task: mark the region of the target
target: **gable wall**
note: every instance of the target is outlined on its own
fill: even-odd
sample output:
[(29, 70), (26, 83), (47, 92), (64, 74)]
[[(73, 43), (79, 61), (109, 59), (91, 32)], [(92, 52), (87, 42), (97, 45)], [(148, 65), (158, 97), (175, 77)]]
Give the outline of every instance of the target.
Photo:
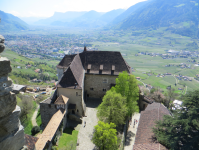
[[(91, 74), (87, 74), (85, 75), (84, 86), (85, 84), (84, 88), (87, 93), (88, 96), (89, 94), (89, 97), (96, 98), (103, 98), (103, 96), (104, 96), (106, 92), (102, 90), (105, 89), (106, 89), (107, 92), (110, 88), (110, 84), (115, 84), (115, 79), (119, 76), (107, 75), (99, 75)], [(103, 83), (104, 78), (105, 80), (106, 78), (108, 82), (107, 83)], [(93, 90), (92, 90), (89, 88), (93, 88)]]
[[(69, 99), (68, 103), (71, 104), (76, 104), (76, 108), (78, 109), (78, 113), (77, 111), (76, 114), (82, 117), (84, 114), (84, 112), (82, 104), (82, 89), (78, 89), (66, 88), (59, 88), (59, 86), (57, 90), (58, 92), (58, 97), (61, 95), (63, 95), (69, 98)], [(78, 92), (78, 96), (76, 96), (76, 92)]]

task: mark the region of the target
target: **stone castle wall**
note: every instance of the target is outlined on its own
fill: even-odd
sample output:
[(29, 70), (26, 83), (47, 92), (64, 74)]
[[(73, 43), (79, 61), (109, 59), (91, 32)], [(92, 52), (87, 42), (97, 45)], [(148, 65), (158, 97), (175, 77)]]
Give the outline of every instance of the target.
[[(110, 88), (111, 84), (115, 84), (115, 79), (119, 76), (107, 75), (98, 75), (86, 74), (85, 76), (84, 85), (85, 85), (84, 87), (88, 97), (97, 98), (103, 98), (103, 97)], [(106, 90), (103, 90), (104, 89)]]
[[(5, 150), (19, 150), (24, 147), (25, 142), (24, 133), (24, 129), (20, 122), (19, 117), (21, 111), (20, 107), (16, 105), (17, 103), (15, 94), (11, 92), (12, 90), (12, 81), (8, 79), (8, 73), (10, 73), (12, 69), (11, 70), (10, 62), (7, 58), (3, 57), (0, 56), (0, 149)], [(0, 35), (0, 53), (4, 51), (5, 46), (4, 45), (4, 40), (3, 36)]]
[[(55, 104), (49, 104), (44, 102), (46, 101), (44, 101), (40, 103), (40, 111), (42, 123), (42, 128), (44, 129), (47, 125), (52, 117), (58, 110)], [(66, 114), (64, 120), (63, 118), (64, 126), (65, 127), (67, 122), (67, 118)], [(68, 102), (65, 106), (65, 108), (68, 108)], [(67, 111), (67, 109), (65, 110)], [(67, 114), (67, 112), (65, 113)]]

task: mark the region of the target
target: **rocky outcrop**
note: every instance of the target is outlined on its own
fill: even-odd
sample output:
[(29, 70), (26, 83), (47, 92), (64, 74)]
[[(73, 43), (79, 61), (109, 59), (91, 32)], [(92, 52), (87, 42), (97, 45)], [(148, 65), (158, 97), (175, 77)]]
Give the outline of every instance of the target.
[(25, 143), (24, 134), (24, 129), (22, 125), (20, 125), (18, 131), (16, 132), (12, 135), (11, 135), (0, 143), (1, 149), (4, 150), (21, 150), (23, 147)]
[(5, 39), (4, 38), (1, 34), (0, 36), (0, 53), (4, 51), (5, 47), (4, 42)]
[[(3, 57), (0, 56), (0, 149), (5, 150), (18, 150), (22, 149), (25, 143), (24, 133), (24, 129), (20, 122), (19, 117), (21, 110), (19, 106), (17, 106), (17, 103), (15, 94), (11, 92), (12, 90), (12, 81), (8, 79), (8, 73), (10, 73), (12, 69), (11, 70), (10, 62), (7, 58)], [(5, 46), (4, 45), (4, 40), (3, 36), (0, 35), (0, 53), (4, 51)]]

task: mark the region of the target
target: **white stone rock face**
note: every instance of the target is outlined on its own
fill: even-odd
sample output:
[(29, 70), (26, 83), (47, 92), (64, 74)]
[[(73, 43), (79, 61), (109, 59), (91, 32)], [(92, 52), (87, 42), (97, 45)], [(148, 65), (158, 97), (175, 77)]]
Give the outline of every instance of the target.
[[(8, 79), (8, 73), (10, 73), (12, 69), (11, 70), (10, 62), (7, 58), (3, 57), (0, 56), (0, 150), (21, 150), (23, 147), (25, 143), (24, 133), (24, 129), (20, 122), (19, 117), (21, 110), (19, 106), (17, 106), (17, 103), (15, 94), (11, 92), (12, 90), (12, 81)], [(5, 46), (4, 44), (4, 40), (3, 36), (0, 35), (0, 53), (4, 51)]]

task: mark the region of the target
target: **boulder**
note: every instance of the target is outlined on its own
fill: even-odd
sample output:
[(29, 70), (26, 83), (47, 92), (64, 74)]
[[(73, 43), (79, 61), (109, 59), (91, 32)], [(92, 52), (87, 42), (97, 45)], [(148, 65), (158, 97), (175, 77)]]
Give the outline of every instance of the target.
[(17, 103), (15, 94), (11, 92), (8, 94), (0, 97), (0, 118), (7, 115), (13, 111), (15, 110), (16, 106)]
[(0, 142), (0, 149), (5, 150), (18, 150), (22, 149), (25, 144), (25, 141), (24, 130), (23, 126), (20, 126), (18, 131), (12, 135), (8, 137), (8, 138)]
[(10, 60), (8, 60), (8, 59), (4, 57), (0, 57), (0, 76), (4, 76), (9, 74), (7, 73), (10, 73), (12, 69), (11, 68), (10, 64)]

